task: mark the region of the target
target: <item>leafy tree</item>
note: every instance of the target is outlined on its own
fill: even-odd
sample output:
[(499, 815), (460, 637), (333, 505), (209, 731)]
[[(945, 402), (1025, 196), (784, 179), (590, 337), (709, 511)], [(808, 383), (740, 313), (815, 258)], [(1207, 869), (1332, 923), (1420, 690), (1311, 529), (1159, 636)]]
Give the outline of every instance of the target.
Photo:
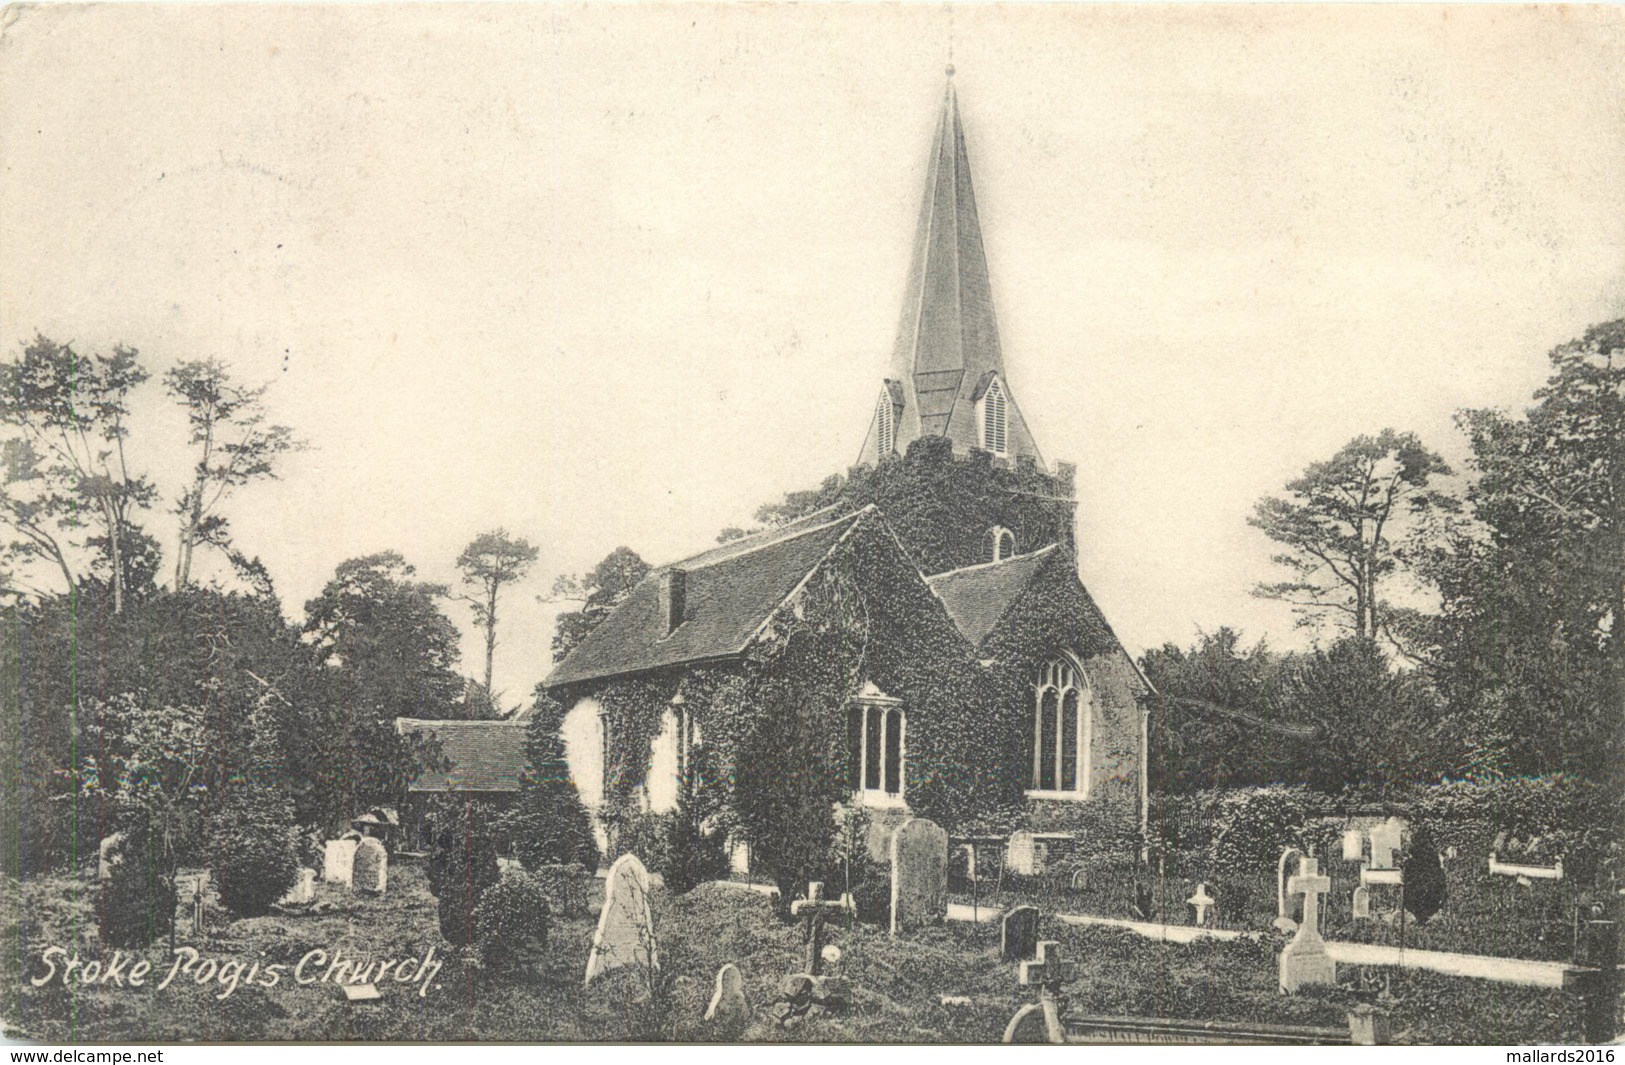
[(219, 505), (235, 490), (258, 479), (275, 477), (279, 460), (288, 453), (305, 447), (286, 426), (266, 424), (267, 413), (263, 400), (268, 387), (247, 388), (232, 381), (225, 363), (213, 359), (180, 363), (164, 374), (164, 388), (186, 410), (190, 429), (189, 443), (198, 451), (191, 482), (176, 503), (175, 514), (181, 520), (175, 574), (176, 590), (189, 584), (195, 546), (209, 544), (230, 552), (229, 521), (219, 513)]
[(1428, 557), (1429, 574), (1441, 588), (1442, 622), (1436, 674), (1455, 711), (1471, 724), (1474, 772), (1496, 775), (1568, 770), (1617, 784), (1625, 752), (1625, 724), (1618, 710), (1625, 701), (1625, 600), (1625, 318), (1590, 327), (1583, 336), (1550, 352), (1551, 375), (1523, 417), (1490, 410), (1465, 411), (1458, 419), (1471, 441), (1474, 478), (1467, 492), (1474, 519)]
[(253, 715), (251, 727), (253, 734), (249, 772), (226, 789), (224, 801), (212, 827), (214, 872), (222, 903), (237, 916), (261, 916), (294, 885), (298, 866), (298, 847), (293, 804), (283, 789), (285, 761), (277, 739), (277, 722), (264, 706), (270, 696), (265, 697)]
[(1403, 562), (1401, 525), (1437, 510), (1454, 510), (1460, 504), (1434, 486), (1436, 478), (1448, 476), (1452, 470), (1413, 434), (1386, 429), (1374, 437), (1362, 435), (1349, 442), (1329, 460), (1312, 464), (1286, 487), (1287, 496), (1261, 498), (1248, 522), (1286, 550), (1271, 559), (1293, 575), (1289, 580), (1255, 586), (1254, 595), (1293, 603), (1305, 624), (1335, 617), (1342, 628), (1359, 638), (1395, 637), (1389, 618), (1395, 610), (1383, 593)]
[(504, 586), (522, 580), (538, 557), (538, 548), (521, 538), (514, 538), (501, 528), (479, 535), (465, 547), (456, 562), (466, 584), (477, 591), (471, 599), (476, 625), (485, 630), (485, 661), (484, 688), (487, 693), (492, 692), (494, 651), (497, 643), (496, 631), (499, 594)]
[(633, 549), (623, 546), (615, 549), (587, 574), (560, 576), (555, 582), (552, 598), (582, 602), (581, 610), (559, 614), (552, 646), (554, 662), (560, 661), (592, 631), (622, 601), (651, 569)]
[(0, 513), (19, 536), (10, 546), (12, 556), (44, 559), (60, 570), (71, 593), (75, 583), (67, 558), (75, 535), (88, 525), (83, 515), (87, 510), (93, 517), (105, 556), (115, 615), (125, 606), (125, 550), (135, 513), (150, 506), (157, 492), (149, 480), (131, 473), (125, 454), (129, 395), (149, 377), (135, 349), (119, 344), (110, 355), (81, 356), (71, 347), (38, 335), (15, 362), (0, 364), (0, 422), (15, 429), (17, 442), (4, 455), (6, 480), (0, 496)]

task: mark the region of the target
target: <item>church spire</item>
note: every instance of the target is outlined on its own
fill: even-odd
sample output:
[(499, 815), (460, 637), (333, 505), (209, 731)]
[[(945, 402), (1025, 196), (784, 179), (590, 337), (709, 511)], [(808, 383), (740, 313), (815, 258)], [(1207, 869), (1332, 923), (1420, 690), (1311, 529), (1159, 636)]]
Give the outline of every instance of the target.
[(860, 461), (879, 461), (891, 440), (899, 452), (920, 435), (949, 436), (958, 452), (976, 448), (1004, 457), (1039, 454), (1009, 393), (966, 144), (950, 62), (941, 112), (933, 140), (888, 387), (897, 400), (890, 411), (884, 393)]

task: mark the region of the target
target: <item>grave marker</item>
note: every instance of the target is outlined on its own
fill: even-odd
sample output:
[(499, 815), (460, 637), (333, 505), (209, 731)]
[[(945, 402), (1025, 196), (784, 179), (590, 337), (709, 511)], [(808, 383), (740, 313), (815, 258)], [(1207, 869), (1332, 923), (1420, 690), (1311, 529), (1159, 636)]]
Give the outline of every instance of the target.
[(326, 841), (324, 851), (323, 880), (329, 883), (336, 883), (348, 886), (351, 882), (353, 862), (358, 844), (355, 840), (340, 839)]
[(1303, 922), (1294, 938), (1284, 949), (1279, 960), (1279, 985), (1282, 992), (1292, 993), (1309, 984), (1335, 985), (1335, 965), (1318, 930), (1319, 897), (1331, 889), (1330, 878), (1319, 873), (1317, 858), (1305, 856), (1299, 859), (1298, 872), (1287, 884), (1288, 894), (1304, 896)]
[(1186, 902), (1194, 909), (1194, 924), (1199, 927), (1204, 927), (1208, 925), (1209, 911), (1215, 904), (1216, 900), (1208, 894), (1206, 882), (1198, 883), (1196, 891)]
[(382, 841), (369, 835), (357, 843), (352, 859), (351, 885), (353, 890), (382, 895), (387, 887), (388, 856)]
[(100, 879), (108, 879), (111, 875), (111, 868), (114, 863), (111, 856), (114, 849), (124, 840), (123, 832), (116, 832), (102, 839), (99, 845), (98, 874)]
[(314, 901), (316, 871), (310, 868), (302, 868), (297, 871), (296, 881), (286, 894), (279, 900), (279, 905), (288, 906), (308, 905)]
[(890, 933), (895, 936), (898, 932), (941, 922), (946, 916), (948, 837), (946, 831), (932, 821), (913, 817), (898, 828), (891, 839), (892, 879)]
[(1397, 818), (1391, 817), (1386, 821), (1370, 829), (1371, 855), (1370, 869), (1375, 870), (1391, 870), (1398, 867), (1394, 856), (1402, 847), (1404, 823)]
[(648, 902), (648, 875), (642, 863), (634, 854), (628, 853), (617, 859), (610, 869), (605, 881), (605, 899), (587, 963), (584, 983), (589, 984), (600, 975), (615, 968), (637, 965), (658, 969), (659, 964), (652, 917)]
[(1001, 926), (1001, 958), (1010, 961), (1023, 961), (1035, 957), (1038, 940), (1040, 912), (1033, 906), (1016, 906), (1004, 916)]
[(805, 920), (804, 932), (807, 945), (807, 973), (814, 976), (820, 975), (823, 959), (823, 948), (822, 937), (825, 920), (830, 914), (855, 913), (855, 905), (850, 894), (845, 895), (839, 900), (827, 900), (823, 898), (823, 882), (809, 882), (807, 898), (792, 902), (791, 915)]
[(720, 968), (716, 976), (714, 992), (704, 1016), (705, 1021), (716, 1026), (722, 1036), (728, 1039), (737, 1038), (748, 1024), (751, 1016), (751, 1009), (745, 994), (742, 975), (736, 965), (728, 962)]

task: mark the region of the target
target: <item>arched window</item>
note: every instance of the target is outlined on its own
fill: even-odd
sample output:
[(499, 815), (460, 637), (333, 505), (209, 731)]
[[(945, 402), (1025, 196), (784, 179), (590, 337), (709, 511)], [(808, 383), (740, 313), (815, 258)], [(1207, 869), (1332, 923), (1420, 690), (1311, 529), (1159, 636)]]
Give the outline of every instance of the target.
[(902, 705), (898, 700), (877, 694), (859, 696), (853, 708), (849, 724), (849, 749), (854, 789), (866, 803), (873, 805), (895, 805), (901, 803), (905, 784), (906, 744), (906, 723)]
[(1007, 400), (1000, 380), (996, 376), (989, 384), (980, 402), (983, 449), (996, 455), (1005, 455), (1007, 451)]
[(1088, 793), (1091, 696), (1086, 679), (1069, 659), (1056, 658), (1043, 665), (1034, 686), (1034, 734), (1031, 791), (1064, 794), (1084, 798)]
[(1015, 552), (1015, 542), (1011, 531), (1000, 526), (995, 526), (989, 529), (984, 539), (983, 562), (997, 562), (1011, 557)]
[(895, 418), (893, 402), (889, 389), (883, 389), (877, 404), (876, 418), (877, 456), (883, 458), (893, 453), (895, 449)]

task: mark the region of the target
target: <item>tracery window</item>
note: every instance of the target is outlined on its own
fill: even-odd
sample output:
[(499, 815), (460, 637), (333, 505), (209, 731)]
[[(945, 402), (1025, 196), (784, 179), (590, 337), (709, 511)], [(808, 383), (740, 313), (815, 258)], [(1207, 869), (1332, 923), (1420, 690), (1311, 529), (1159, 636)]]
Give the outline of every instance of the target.
[(1067, 658), (1055, 658), (1044, 664), (1034, 685), (1034, 733), (1031, 790), (1036, 792), (1061, 793), (1079, 797), (1087, 795), (1089, 774), (1090, 708), (1092, 701), (1086, 681), (1076, 666)]
[(866, 802), (886, 805), (900, 803), (903, 797), (906, 759), (906, 720), (900, 701), (886, 697), (862, 697), (854, 704), (849, 721), (849, 753), (855, 789)]

